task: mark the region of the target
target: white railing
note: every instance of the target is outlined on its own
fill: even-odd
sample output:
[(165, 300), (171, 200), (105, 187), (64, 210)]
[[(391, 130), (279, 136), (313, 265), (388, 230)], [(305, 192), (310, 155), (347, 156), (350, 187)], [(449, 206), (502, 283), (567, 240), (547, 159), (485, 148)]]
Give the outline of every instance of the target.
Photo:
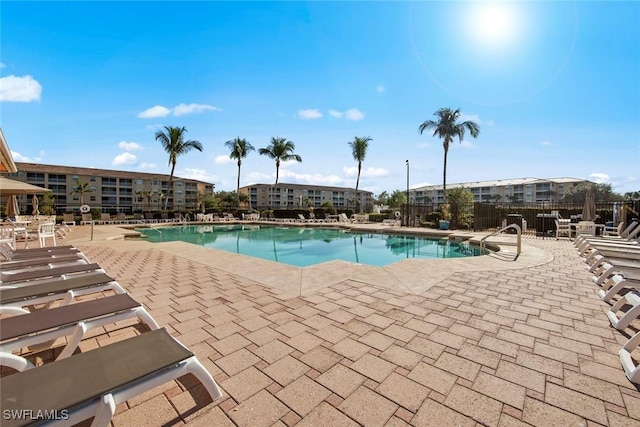
[(516, 256), (513, 261), (515, 261), (521, 252), (521, 227), (514, 223), (506, 226), (482, 238), (480, 242), (480, 247), (483, 252), (486, 245), (486, 241), (488, 238), (512, 228), (516, 230), (517, 234), (516, 247)]

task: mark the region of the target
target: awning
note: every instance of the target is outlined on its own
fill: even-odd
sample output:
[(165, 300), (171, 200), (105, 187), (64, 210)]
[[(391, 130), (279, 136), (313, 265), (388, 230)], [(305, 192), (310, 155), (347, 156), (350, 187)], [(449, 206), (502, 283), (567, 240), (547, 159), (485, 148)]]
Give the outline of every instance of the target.
[(28, 194), (40, 194), (51, 191), (51, 190), (41, 187), (33, 185), (23, 182), (0, 176), (0, 197), (3, 197), (11, 195)]

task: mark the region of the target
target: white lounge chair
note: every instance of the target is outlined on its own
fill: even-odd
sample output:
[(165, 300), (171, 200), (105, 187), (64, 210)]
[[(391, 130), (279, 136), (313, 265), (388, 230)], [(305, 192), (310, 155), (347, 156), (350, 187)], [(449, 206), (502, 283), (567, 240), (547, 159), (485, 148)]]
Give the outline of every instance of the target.
[(640, 383), (640, 366), (636, 365), (633, 357), (632, 356), (633, 351), (640, 345), (640, 331), (630, 338), (627, 342), (619, 352), (619, 355), (625, 374), (630, 381), (636, 384)]
[[(622, 296), (611, 308), (606, 314), (614, 328), (620, 331), (624, 331), (631, 323), (634, 320), (640, 315), (640, 295), (632, 291), (630, 291)], [(617, 316), (620, 311), (621, 315)]]
[[(118, 405), (149, 390), (190, 373), (199, 379), (214, 401), (223, 395), (215, 381), (191, 351), (174, 338), (163, 328), (143, 334), (39, 367), (3, 377), (0, 383), (0, 407), (13, 413), (34, 413), (43, 408), (55, 413), (65, 414), (69, 417), (64, 421), (65, 425), (73, 425), (93, 417), (92, 426), (108, 426)], [(24, 424), (24, 419), (15, 418), (3, 421), (3, 426), (10, 427)]]
[(103, 298), (47, 309), (37, 310), (32, 312), (22, 308), (23, 314), (17, 314), (18, 310), (13, 310), (16, 315), (0, 319), (0, 366), (8, 366), (20, 372), (34, 367), (33, 363), (23, 357), (12, 353), (28, 347), (32, 351), (38, 352), (48, 348), (59, 338), (69, 336), (67, 343), (55, 360), (60, 360), (72, 355), (88, 331), (97, 328), (123, 320), (132, 318), (136, 318), (153, 330), (158, 329), (158, 325), (143, 307), (128, 294), (119, 294)]

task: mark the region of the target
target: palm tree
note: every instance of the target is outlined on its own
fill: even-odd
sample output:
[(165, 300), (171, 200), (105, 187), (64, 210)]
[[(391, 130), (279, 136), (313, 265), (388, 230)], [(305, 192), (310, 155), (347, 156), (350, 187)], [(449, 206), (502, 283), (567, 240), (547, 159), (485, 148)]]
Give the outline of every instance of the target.
[(185, 140), (184, 138), (187, 131), (185, 127), (180, 127), (164, 126), (164, 131), (160, 130), (156, 132), (155, 137), (156, 140), (161, 142), (164, 149), (169, 155), (169, 165), (171, 165), (171, 171), (168, 186), (167, 196), (165, 200), (165, 210), (167, 209), (169, 198), (173, 190), (172, 187), (174, 172), (178, 157), (194, 149), (201, 151), (203, 150), (203, 146), (199, 141), (193, 140)]
[(239, 191), (242, 159), (246, 157), (249, 152), (255, 150), (253, 146), (247, 141), (238, 137), (235, 138), (235, 139), (225, 142), (225, 146), (230, 149), (230, 158), (237, 160), (238, 171), (237, 184), (237, 201), (238, 209), (240, 206), (240, 193)]
[(373, 139), (367, 136), (365, 137), (355, 137), (353, 141), (348, 142), (348, 144), (352, 150), (352, 155), (354, 159), (358, 162), (358, 172), (356, 186), (355, 190), (356, 196), (356, 209), (358, 209), (359, 213), (362, 213), (362, 203), (358, 204), (358, 190), (361, 171), (362, 162), (364, 161), (369, 142)]
[(301, 155), (293, 154), (295, 147), (295, 143), (284, 138), (276, 137), (272, 137), (270, 144), (265, 148), (259, 148), (259, 155), (265, 155), (272, 159), (275, 159), (276, 169), (276, 178), (274, 186), (277, 186), (279, 177), (279, 169), (281, 161), (287, 161), (294, 160), (298, 162), (302, 162)]
[(90, 182), (82, 182), (78, 179), (76, 179), (76, 185), (72, 192), (72, 194), (79, 194), (80, 198), (80, 204), (84, 206), (84, 193), (87, 193), (95, 191), (90, 187)]
[(467, 130), (474, 139), (478, 137), (480, 130), (479, 125), (472, 121), (467, 121), (460, 123), (456, 123), (460, 116), (460, 109), (453, 110), (450, 108), (441, 108), (433, 114), (439, 119), (437, 121), (429, 120), (423, 122), (419, 127), (420, 134), (429, 129), (434, 129), (433, 136), (437, 136), (443, 140), (444, 154), (443, 183), (443, 192), (445, 204), (447, 200), (446, 186), (447, 156), (449, 147), (456, 135), (461, 143)]

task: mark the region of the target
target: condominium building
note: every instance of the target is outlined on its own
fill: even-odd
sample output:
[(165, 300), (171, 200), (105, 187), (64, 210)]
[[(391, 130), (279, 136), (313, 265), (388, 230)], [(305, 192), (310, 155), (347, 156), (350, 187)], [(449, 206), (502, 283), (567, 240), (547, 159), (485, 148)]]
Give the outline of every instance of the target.
[[(18, 171), (7, 175), (11, 178), (50, 189), (55, 200), (55, 209), (57, 213), (70, 212), (77, 209), (82, 204), (108, 212), (125, 212), (161, 210), (164, 205), (165, 197), (169, 197), (168, 208), (174, 210), (198, 210), (198, 193), (213, 194), (215, 184), (174, 176), (172, 193), (168, 195), (169, 175), (100, 169), (16, 162)], [(22, 195), (18, 197), (19, 206), (30, 205), (30, 196)], [(89, 191), (81, 195), (77, 191), (79, 184), (88, 183)]]
[[(588, 180), (564, 177), (558, 178), (541, 179), (533, 177), (529, 178), (521, 178), (448, 184), (447, 190), (460, 187), (470, 190), (473, 194), (475, 202), (546, 202), (556, 202), (562, 199), (569, 189), (581, 183), (590, 183)], [(440, 203), (444, 201), (442, 185), (431, 185), (410, 190), (409, 197), (411, 203), (425, 203), (429, 202)]]
[[(270, 184), (254, 184), (239, 188), (240, 193), (248, 194), (251, 208), (262, 208), (271, 207), (275, 208), (318, 207), (327, 202), (331, 202), (335, 208), (355, 208), (356, 193), (354, 188), (297, 184), (278, 183), (277, 187)], [(370, 210), (373, 205), (373, 192), (358, 190), (358, 199), (364, 210)]]

